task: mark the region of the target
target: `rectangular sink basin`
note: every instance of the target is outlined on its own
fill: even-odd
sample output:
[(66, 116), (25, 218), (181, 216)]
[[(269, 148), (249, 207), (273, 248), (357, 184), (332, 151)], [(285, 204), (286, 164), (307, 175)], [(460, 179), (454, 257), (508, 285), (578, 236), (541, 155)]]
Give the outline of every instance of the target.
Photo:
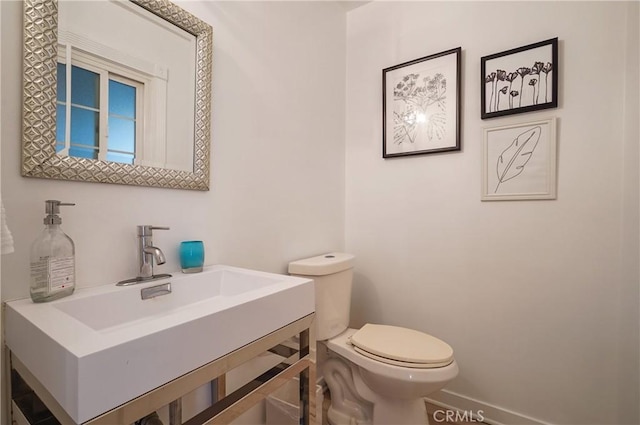
[[(48, 303), (36, 304), (29, 299), (8, 302), (5, 315), (6, 343), (11, 350), (45, 387), (76, 423), (83, 423), (205, 364), (229, 353), (314, 311), (314, 289), (313, 280), (219, 265), (208, 267), (201, 273), (187, 275), (179, 273), (170, 278), (126, 287), (110, 285), (76, 290), (72, 296)], [(171, 282), (172, 293), (145, 300), (141, 299), (141, 289), (163, 284)]]
[[(113, 291), (85, 296), (80, 298), (62, 300), (52, 306), (73, 317), (82, 323), (95, 330), (108, 330), (120, 326), (129, 326), (135, 322), (151, 320), (185, 308), (190, 308), (193, 304), (206, 302), (218, 296), (220, 301), (226, 297), (232, 297), (251, 291), (264, 290), (282, 281), (282, 276), (263, 276), (227, 269), (220, 269), (192, 275), (187, 278), (188, 284), (179, 284), (176, 279), (161, 279), (143, 287), (152, 287), (170, 280), (172, 292), (169, 296), (160, 296), (153, 299), (142, 300), (140, 296), (133, 296), (123, 291)], [(140, 287), (137, 287), (135, 292), (140, 293)]]

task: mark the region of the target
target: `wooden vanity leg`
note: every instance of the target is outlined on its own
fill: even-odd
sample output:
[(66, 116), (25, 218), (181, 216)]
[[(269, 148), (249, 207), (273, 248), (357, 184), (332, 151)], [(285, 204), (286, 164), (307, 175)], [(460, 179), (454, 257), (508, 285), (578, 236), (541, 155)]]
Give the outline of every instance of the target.
[(169, 425), (182, 425), (182, 406), (181, 397), (180, 399), (175, 400), (169, 404)]
[[(4, 393), (4, 396), (0, 406), (0, 423), (8, 423), (12, 424), (16, 422), (13, 417), (13, 410), (12, 406), (13, 398), (13, 392), (11, 380), (12, 367), (11, 364), (11, 353), (8, 347), (4, 345), (3, 360), (3, 370), (4, 382), (6, 382), (6, 386), (1, 389), (0, 393)], [(2, 310), (3, 310), (2, 314), (4, 315), (5, 303), (3, 303)], [(0, 385), (2, 385), (1, 381)]]
[(226, 374), (221, 374), (217, 379), (217, 392), (216, 397), (217, 397), (215, 401), (218, 401), (222, 399), (227, 395), (226, 392)]
[[(299, 376), (300, 406), (300, 424), (307, 425), (311, 425), (310, 418), (310, 381), (309, 383), (310, 374), (309, 367), (308, 367), (301, 371)], [(309, 329), (307, 328), (299, 334), (299, 346), (300, 358), (309, 355)]]

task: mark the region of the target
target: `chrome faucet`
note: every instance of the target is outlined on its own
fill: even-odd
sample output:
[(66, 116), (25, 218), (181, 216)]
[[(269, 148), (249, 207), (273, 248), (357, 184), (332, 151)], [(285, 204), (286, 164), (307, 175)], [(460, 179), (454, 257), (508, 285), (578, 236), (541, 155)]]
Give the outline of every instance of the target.
[(138, 278), (143, 279), (147, 279), (153, 277), (153, 261), (154, 259), (159, 266), (166, 262), (164, 255), (160, 249), (152, 245), (152, 230), (169, 230), (169, 227), (160, 227), (149, 225), (139, 225), (137, 228), (138, 244), (139, 248), (138, 252), (139, 258), (139, 269)]
[(138, 277), (122, 281), (117, 283), (118, 286), (125, 286), (172, 276), (168, 274), (163, 274), (155, 275), (153, 272), (153, 266), (154, 260), (159, 265), (164, 264), (166, 260), (164, 255), (160, 248), (153, 246), (152, 235), (152, 230), (169, 230), (169, 227), (164, 227), (148, 225), (137, 225), (139, 268)]

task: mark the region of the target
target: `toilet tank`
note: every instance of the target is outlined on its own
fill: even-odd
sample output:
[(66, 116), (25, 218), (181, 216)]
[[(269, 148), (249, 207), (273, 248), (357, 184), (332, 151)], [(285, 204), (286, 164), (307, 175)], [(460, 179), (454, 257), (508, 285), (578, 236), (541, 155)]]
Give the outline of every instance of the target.
[(329, 339), (341, 333), (348, 327), (350, 312), (354, 257), (352, 254), (336, 252), (300, 260), (289, 263), (288, 272), (292, 275), (313, 279), (315, 287), (316, 331), (316, 339), (320, 341)]

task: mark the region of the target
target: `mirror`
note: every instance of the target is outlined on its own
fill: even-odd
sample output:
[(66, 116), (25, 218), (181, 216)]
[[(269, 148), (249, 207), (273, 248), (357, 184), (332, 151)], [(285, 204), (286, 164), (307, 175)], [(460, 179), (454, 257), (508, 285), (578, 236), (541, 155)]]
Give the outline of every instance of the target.
[[(25, 0), (24, 5), (24, 82), (22, 176), (200, 190), (209, 190), (212, 33), (210, 26), (167, 0), (114, 0), (95, 2), (62, 2), (59, 6), (57, 0)], [(132, 36), (132, 31), (121, 31), (110, 38), (107, 29), (114, 28), (143, 28), (144, 36)], [(77, 17), (99, 16), (93, 23)], [(106, 17), (115, 13), (112, 23)], [(95, 12), (97, 5), (106, 9)]]

